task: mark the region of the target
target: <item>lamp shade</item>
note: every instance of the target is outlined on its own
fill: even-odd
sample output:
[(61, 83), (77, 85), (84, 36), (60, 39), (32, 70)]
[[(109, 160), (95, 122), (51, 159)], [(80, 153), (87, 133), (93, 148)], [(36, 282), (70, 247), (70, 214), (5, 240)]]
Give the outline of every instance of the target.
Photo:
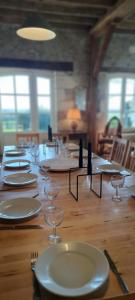
[(81, 119), (81, 115), (80, 110), (76, 107), (72, 107), (74, 108), (69, 109), (67, 114), (67, 118), (70, 120), (77, 121), (75, 120), (80, 120)]
[(34, 15), (27, 20), (25, 22), (22, 26), (21, 28), (20, 28), (16, 31), (17, 35), (23, 38), (35, 41), (41, 41), (50, 40), (54, 38), (55, 38), (56, 35), (54, 31), (50, 28), (48, 24), (44, 19), (42, 16), (36, 15)]

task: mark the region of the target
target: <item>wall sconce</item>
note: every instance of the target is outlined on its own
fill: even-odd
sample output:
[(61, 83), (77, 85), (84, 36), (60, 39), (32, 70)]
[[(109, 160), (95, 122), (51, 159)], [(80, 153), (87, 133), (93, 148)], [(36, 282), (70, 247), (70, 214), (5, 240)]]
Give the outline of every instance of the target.
[(75, 132), (78, 126), (78, 121), (82, 120), (81, 119), (81, 114), (80, 110), (76, 107), (72, 107), (74, 108), (70, 108), (67, 113), (67, 118), (71, 123), (71, 127), (72, 131), (73, 131)]

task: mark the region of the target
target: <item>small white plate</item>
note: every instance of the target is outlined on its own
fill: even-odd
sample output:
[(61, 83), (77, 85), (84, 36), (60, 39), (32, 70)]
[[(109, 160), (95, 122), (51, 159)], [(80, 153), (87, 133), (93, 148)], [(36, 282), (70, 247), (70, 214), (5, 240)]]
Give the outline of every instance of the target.
[(79, 145), (78, 145), (74, 143), (67, 143), (65, 144), (68, 150), (70, 151), (74, 151), (79, 150)]
[(13, 149), (15, 150), (9, 150), (5, 151), (5, 155), (8, 156), (20, 156), (25, 154), (25, 151), (21, 150), (17, 150)]
[(121, 166), (117, 164), (105, 164), (103, 165), (99, 165), (97, 169), (104, 173), (113, 174), (119, 173), (123, 170)]
[(46, 249), (44, 253), (38, 258), (35, 268), (35, 273), (37, 278), (41, 285), (51, 292), (60, 296), (73, 297), (82, 296), (93, 292), (100, 288), (106, 281), (108, 277), (109, 273), (109, 266), (107, 260), (102, 252), (98, 249), (93, 246), (86, 243), (78, 242), (72, 242), (66, 242), (55, 245)]
[(66, 158), (68, 159), (64, 158), (60, 157), (62, 158), (49, 159), (45, 161), (41, 161), (40, 164), (40, 165), (42, 168), (47, 167), (49, 168), (49, 171), (59, 171), (57, 172), (67, 171), (72, 168), (74, 168), (75, 169), (79, 167), (79, 163), (78, 160), (74, 159)]
[(30, 165), (30, 161), (29, 160), (17, 159), (19, 160), (15, 159), (17, 160), (12, 160), (6, 161), (4, 162), (4, 166), (7, 168), (24, 168), (29, 166)]
[(129, 192), (131, 195), (131, 196), (135, 197), (135, 186), (130, 186), (127, 188)]
[(12, 174), (4, 177), (3, 180), (4, 183), (9, 185), (18, 186), (22, 186), (31, 184), (35, 182), (36, 182), (37, 178), (37, 175), (36, 174), (28, 173), (15, 173), (17, 174)]
[(34, 198), (16, 198), (14, 199), (6, 200), (0, 203), (0, 219), (11, 220), (16, 220), (25, 219), (34, 216), (39, 213), (39, 212), (41, 209), (41, 202)]
[(46, 145), (48, 147), (55, 147), (56, 146), (56, 142), (47, 142)]

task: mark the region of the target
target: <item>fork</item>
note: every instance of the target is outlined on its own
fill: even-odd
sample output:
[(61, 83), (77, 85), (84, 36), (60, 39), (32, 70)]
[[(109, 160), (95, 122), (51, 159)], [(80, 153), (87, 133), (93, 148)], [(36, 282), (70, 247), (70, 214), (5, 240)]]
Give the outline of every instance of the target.
[(39, 297), (41, 296), (40, 294), (40, 290), (38, 282), (35, 276), (35, 266), (38, 256), (38, 252), (32, 252), (31, 255), (31, 269), (33, 273), (34, 277), (33, 275), (33, 283), (34, 291), (33, 298), (34, 300), (38, 300), (42, 299)]
[(35, 266), (38, 256), (38, 252), (32, 252), (31, 255), (31, 267), (32, 271), (35, 271)]

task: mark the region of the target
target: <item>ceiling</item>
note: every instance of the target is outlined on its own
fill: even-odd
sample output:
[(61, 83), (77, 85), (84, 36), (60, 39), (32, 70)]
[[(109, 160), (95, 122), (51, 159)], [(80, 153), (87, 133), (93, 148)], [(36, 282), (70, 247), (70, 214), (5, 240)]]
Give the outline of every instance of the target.
[(28, 18), (33, 14), (38, 12), (44, 16), (51, 26), (57, 30), (57, 28), (63, 29), (68, 28), (72, 29), (85, 30), (97, 34), (103, 33), (109, 24), (113, 24), (116, 29), (120, 29), (130, 31), (135, 31), (135, 0), (22, 0), (24, 1), (16, 0), (0, 0), (0, 23), (20, 25)]

